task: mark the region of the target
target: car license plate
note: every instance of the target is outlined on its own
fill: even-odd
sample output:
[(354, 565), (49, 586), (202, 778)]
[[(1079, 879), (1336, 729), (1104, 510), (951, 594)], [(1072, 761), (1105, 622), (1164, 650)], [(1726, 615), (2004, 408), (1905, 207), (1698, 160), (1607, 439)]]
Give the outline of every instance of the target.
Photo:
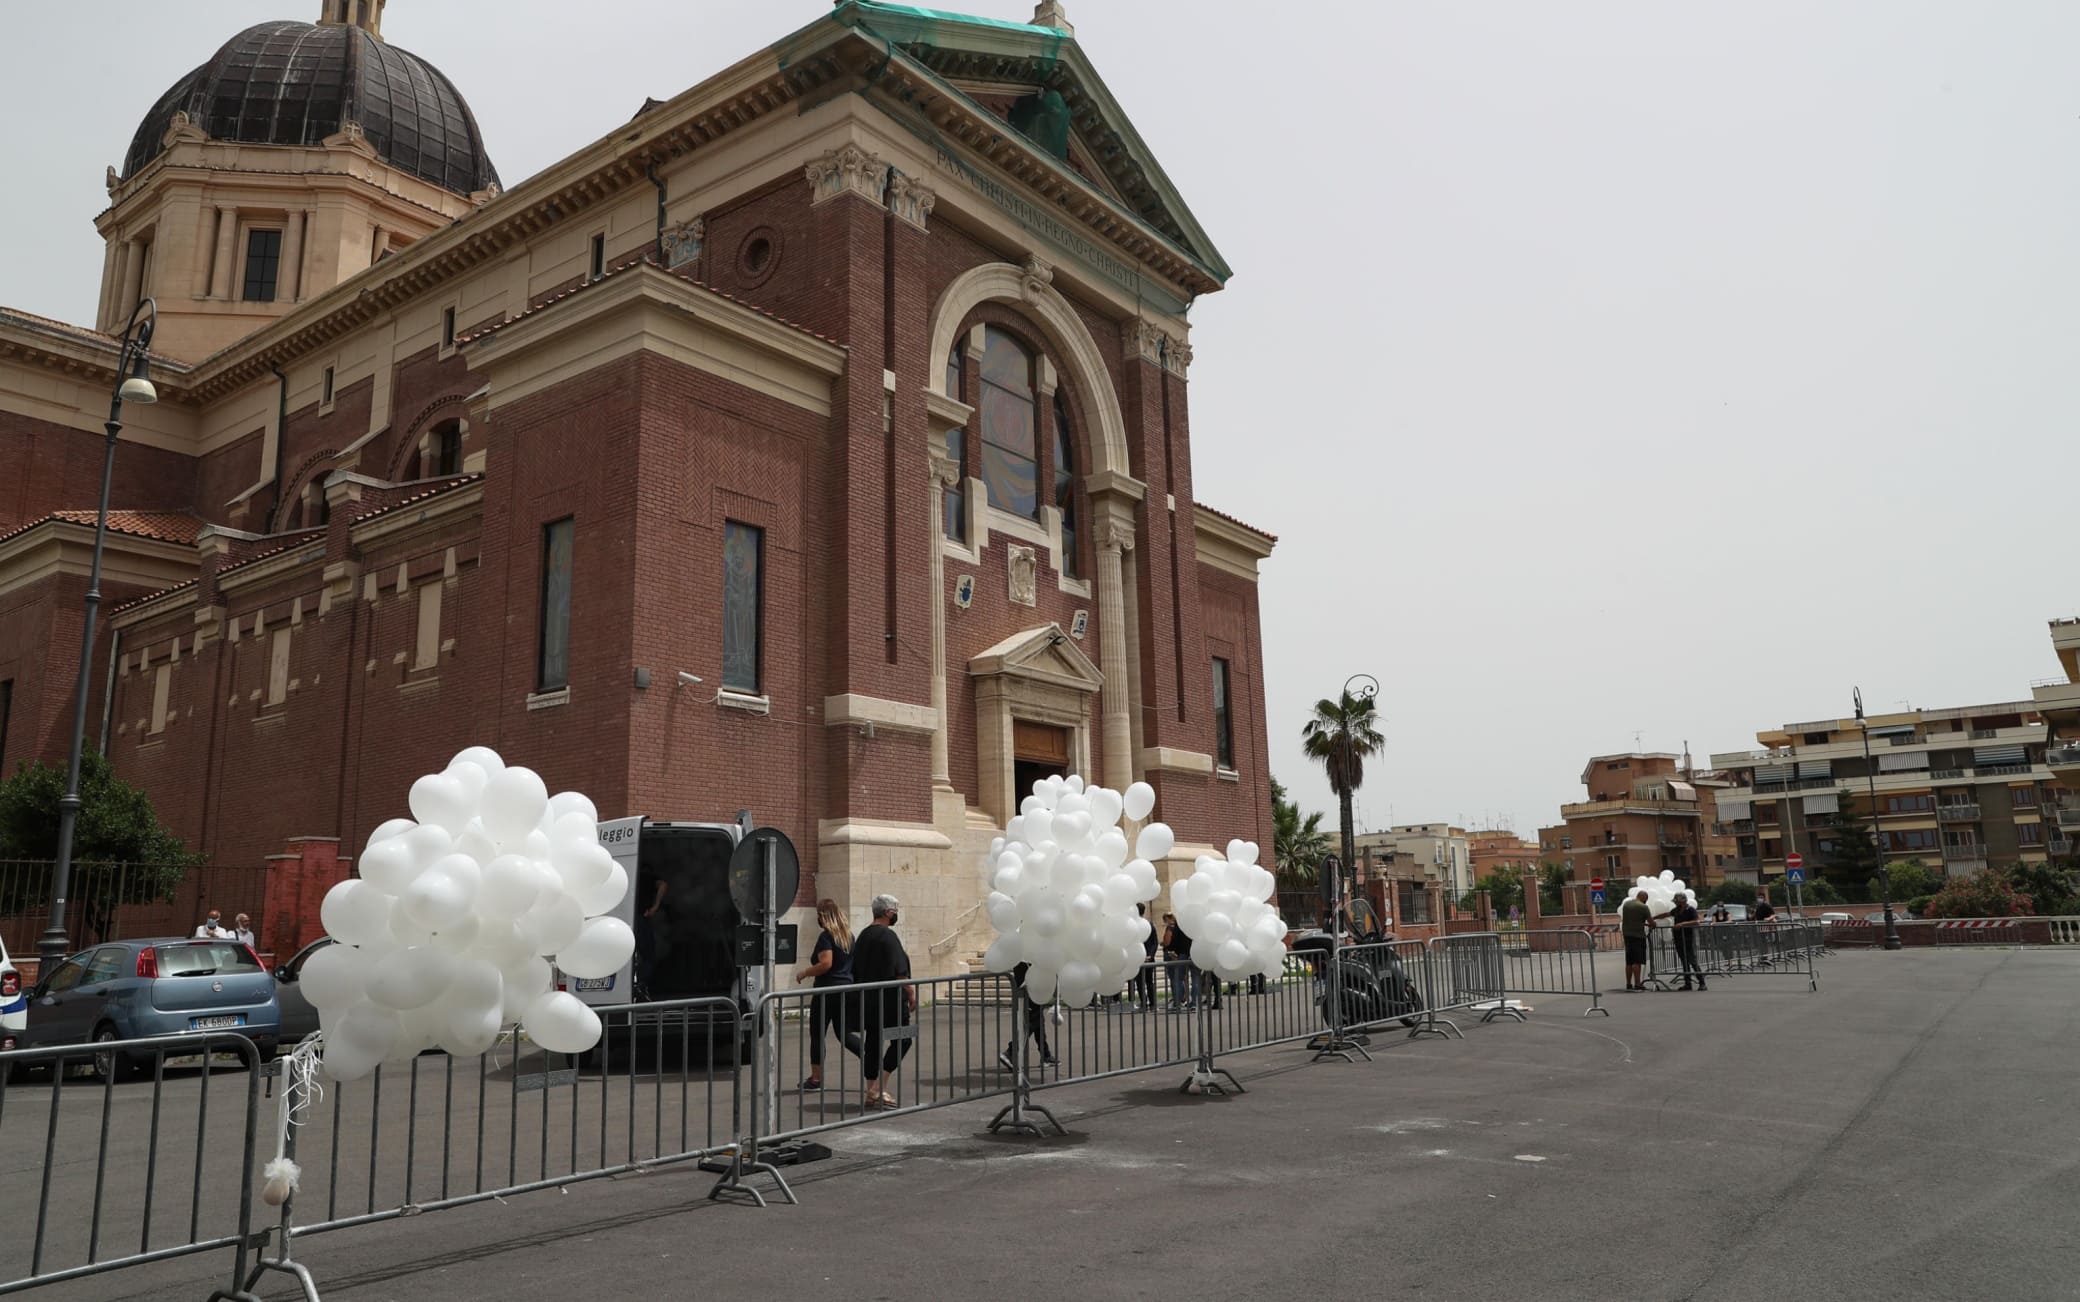
[(245, 1015), (222, 1015), (191, 1018), (191, 1029), (203, 1030), (233, 1028), (245, 1025)]
[(573, 989), (577, 992), (604, 992), (613, 990), (616, 979), (613, 975), (605, 978), (579, 978), (574, 980)]

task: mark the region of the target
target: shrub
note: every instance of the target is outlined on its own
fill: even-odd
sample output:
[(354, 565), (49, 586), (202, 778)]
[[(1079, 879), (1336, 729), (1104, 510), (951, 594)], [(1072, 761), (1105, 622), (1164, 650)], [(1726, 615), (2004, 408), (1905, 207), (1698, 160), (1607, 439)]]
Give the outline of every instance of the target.
[(2006, 870), (1989, 868), (1967, 877), (1953, 879), (1931, 898), (1926, 910), (1916, 910), (1924, 916), (1939, 918), (1968, 918), (2025, 916), (2032, 912), (2030, 896), (2016, 889), (2011, 876)]

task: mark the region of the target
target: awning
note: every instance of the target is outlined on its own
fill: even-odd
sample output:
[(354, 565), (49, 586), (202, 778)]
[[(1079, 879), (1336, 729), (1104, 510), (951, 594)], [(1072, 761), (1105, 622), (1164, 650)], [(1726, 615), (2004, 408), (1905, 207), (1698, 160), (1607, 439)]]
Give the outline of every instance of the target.
[(1798, 777), (1802, 780), (1831, 778), (1831, 761), (1827, 760), (1817, 761), (1798, 761), (1797, 766)]
[(1981, 766), (1992, 765), (2021, 764), (2026, 762), (2026, 747), (2018, 744), (2014, 745), (1974, 748), (1974, 763)]
[(1754, 771), (1754, 779), (1757, 783), (1790, 781), (1794, 775), (1795, 766), (1791, 764), (1772, 764), (1770, 765), (1758, 765)]
[(1806, 814), (1836, 814), (1840, 813), (1838, 792), (1815, 792), (1803, 796), (1803, 806)]
[(1746, 820), (1752, 817), (1752, 802), (1748, 799), (1721, 798), (1717, 803), (1718, 818), (1722, 821)]
[(1929, 768), (1928, 752), (1924, 751), (1913, 751), (1904, 753), (1890, 752), (1877, 755), (1880, 772), (1904, 771)]

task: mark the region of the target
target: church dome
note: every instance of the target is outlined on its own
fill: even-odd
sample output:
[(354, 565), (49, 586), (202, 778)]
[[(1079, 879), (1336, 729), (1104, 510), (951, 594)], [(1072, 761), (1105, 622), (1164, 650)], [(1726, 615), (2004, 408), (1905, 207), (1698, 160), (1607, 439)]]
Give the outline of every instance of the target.
[(124, 161), (123, 176), (131, 176), (163, 151), (166, 134), (179, 113), (215, 140), (294, 146), (316, 145), (355, 121), (382, 160), (451, 192), (466, 195), (497, 185), (497, 172), (485, 153), (476, 120), (450, 80), (430, 64), (354, 23), (276, 21), (258, 24), (232, 37), (205, 63), (184, 76), (155, 103), (136, 131)]

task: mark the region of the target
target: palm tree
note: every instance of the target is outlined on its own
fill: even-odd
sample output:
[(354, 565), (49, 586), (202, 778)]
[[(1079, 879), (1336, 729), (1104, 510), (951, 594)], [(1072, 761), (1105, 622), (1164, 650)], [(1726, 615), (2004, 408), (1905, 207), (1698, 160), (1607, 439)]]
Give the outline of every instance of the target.
[(1340, 801), (1341, 841), (1345, 872), (1349, 872), (1354, 855), (1352, 795), (1363, 782), (1363, 760), (1383, 749), (1384, 739), (1375, 726), (1377, 716), (1373, 697), (1354, 695), (1346, 689), (1337, 700), (1321, 699), (1303, 728), (1303, 749), (1309, 757), (1321, 763)]
[(1302, 815), (1297, 803), (1289, 798), (1283, 785), (1274, 778), (1272, 784), (1274, 807), (1274, 858), (1279, 875), (1297, 886), (1310, 886), (1316, 881), (1320, 857), (1329, 850), (1329, 835), (1320, 828), (1322, 814), (1317, 811)]

